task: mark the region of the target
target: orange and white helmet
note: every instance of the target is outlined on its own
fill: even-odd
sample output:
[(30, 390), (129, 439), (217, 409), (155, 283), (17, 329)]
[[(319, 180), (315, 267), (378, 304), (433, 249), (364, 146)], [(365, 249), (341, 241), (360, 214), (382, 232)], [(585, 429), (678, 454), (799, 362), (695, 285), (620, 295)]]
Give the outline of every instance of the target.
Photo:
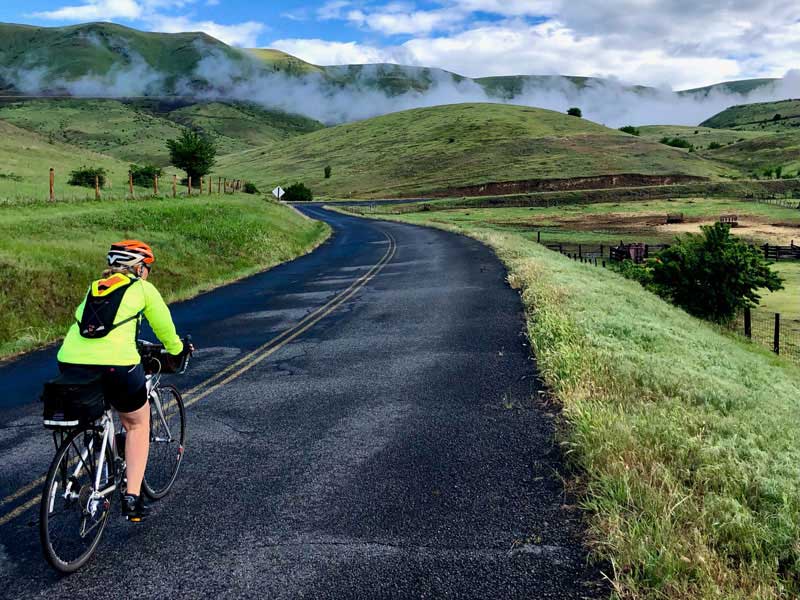
[(119, 242), (112, 244), (107, 256), (107, 260), (110, 267), (134, 267), (141, 264), (150, 265), (155, 261), (154, 255), (150, 246), (143, 242), (136, 240), (124, 240)]

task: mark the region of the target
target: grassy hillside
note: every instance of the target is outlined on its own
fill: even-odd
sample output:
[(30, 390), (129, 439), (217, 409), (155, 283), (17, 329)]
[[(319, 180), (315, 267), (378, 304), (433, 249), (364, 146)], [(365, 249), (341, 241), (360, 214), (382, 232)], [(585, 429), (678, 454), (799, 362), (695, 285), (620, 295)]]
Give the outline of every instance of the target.
[[(31, 75), (35, 66), (47, 73), (42, 83), (51, 90), (59, 89), (57, 78), (69, 80), (88, 75), (106, 75), (114, 69), (122, 70), (130, 67), (144, 66), (162, 75), (165, 79), (156, 86), (171, 91), (179, 79), (190, 75), (204, 56), (213, 51), (235, 61), (243, 60), (242, 53), (203, 33), (185, 33), (169, 34), (145, 32), (110, 23), (94, 23), (50, 28), (0, 23), (0, 64), (9, 72)], [(140, 82), (131, 82), (133, 88), (138, 88)]]
[(738, 169), (742, 172), (754, 176), (764, 176), (764, 170), (781, 167), (783, 176), (800, 177), (800, 130), (792, 133), (776, 133), (772, 135), (756, 137), (707, 153), (709, 157), (718, 162)]
[(528, 330), (540, 372), (564, 410), (563, 444), (582, 495), (582, 507), (589, 512), (594, 553), (611, 565), (607, 571), (620, 597), (650, 599), (777, 599), (800, 595), (798, 578), (800, 519), (800, 428), (798, 424), (800, 370), (752, 344), (739, 340), (670, 306), (635, 283), (603, 269), (574, 262), (516, 234), (493, 231), (478, 223), (458, 223), (442, 213), (420, 213), (400, 217), (412, 223), (431, 224), (475, 236), (491, 246), (509, 268), (509, 282), (520, 290), (528, 315)]
[(246, 51), (262, 61), (270, 70), (277, 72), (282, 72), (291, 75), (303, 75), (312, 73), (323, 74), (324, 68), (307, 62), (279, 50), (271, 49), (249, 49)]
[(250, 105), (213, 102), (191, 104), (176, 102), (182, 107), (173, 109), (174, 103), (152, 101), (123, 102), (115, 100), (58, 99), (42, 99), (0, 104), (0, 119), (21, 127), (38, 132), (51, 139), (115, 157), (128, 162), (150, 163), (162, 166), (169, 164), (165, 141), (178, 136), (185, 127), (200, 128), (217, 141), (220, 154), (235, 152), (322, 128), (322, 123), (301, 116), (266, 110)]
[(772, 85), (780, 80), (768, 78), (757, 78), (753, 79), (725, 82), (703, 87), (690, 89), (679, 92), (679, 94), (684, 95), (707, 96), (712, 93), (716, 93), (720, 92), (725, 93), (745, 94)]
[(730, 129), (780, 132), (797, 131), (800, 126), (800, 100), (784, 100), (786, 101), (749, 104), (730, 107), (705, 121), (700, 125), (704, 126), (723, 129)]
[[(541, 109), (495, 104), (462, 104), (411, 110), (326, 129), (290, 140), (278, 147), (266, 147), (224, 157), (220, 162), (219, 171), (241, 173), (265, 187), (302, 180), (319, 194), (341, 197), (405, 196), (449, 189), (453, 187), (491, 182), (548, 178), (581, 177), (614, 173), (720, 175), (726, 170), (692, 154), (606, 128), (589, 121)], [(324, 180), (323, 171), (326, 165), (332, 166), (332, 177)]]
[(714, 144), (727, 145), (760, 137), (771, 134), (767, 132), (751, 131), (740, 131), (729, 129), (721, 129), (697, 126), (653, 125), (655, 126), (642, 126), (638, 128), (643, 138), (651, 140), (658, 141), (665, 137), (682, 139), (692, 144), (700, 151), (708, 149), (709, 145)]
[[(515, 76), (506, 76), (484, 77), (474, 79), (492, 96), (510, 100), (527, 90), (540, 88), (553, 89), (561, 89), (565, 82), (572, 83), (578, 90), (593, 85), (608, 83), (608, 81), (601, 78), (572, 76), (550, 75), (519, 75)], [(621, 86), (627, 90), (641, 92), (654, 89), (643, 86)]]
[(116, 192), (119, 197), (127, 193), (128, 163), (100, 154), (72, 146), (17, 127), (0, 120), (0, 204), (23, 200), (46, 200), (49, 195), (49, 167), (55, 168), (55, 186), (57, 199), (72, 199), (94, 197), (94, 190), (67, 185), (70, 170), (83, 166), (99, 166), (106, 169), (110, 178), (112, 187), (103, 191), (109, 194)]
[(328, 226), (309, 220), (287, 207), (252, 196), (227, 196), (225, 200), (202, 198), (115, 203), (45, 204), (21, 207), (3, 207), (0, 222), (0, 309), (0, 356), (28, 349), (63, 336), (71, 320), (71, 315), (85, 293), (88, 282), (102, 271), (108, 245), (121, 238), (141, 238), (152, 244), (158, 260), (151, 279), (168, 300), (175, 300), (274, 265), (308, 251), (328, 235)]

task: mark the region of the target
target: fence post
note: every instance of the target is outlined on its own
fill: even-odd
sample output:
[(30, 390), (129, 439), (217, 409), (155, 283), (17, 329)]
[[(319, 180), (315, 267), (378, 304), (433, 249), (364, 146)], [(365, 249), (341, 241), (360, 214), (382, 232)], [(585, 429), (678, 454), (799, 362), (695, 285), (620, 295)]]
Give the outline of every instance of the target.
[(227, 178), (223, 178), (223, 185), (224, 193), (226, 194), (228, 193), (228, 189)]
[(134, 194), (133, 177), (131, 172), (129, 170), (129, 194), (131, 198), (134, 198)]
[(539, 231), (537, 231), (537, 243), (540, 243), (541, 241), (541, 232)]
[(222, 177), (218, 177), (217, 193), (218, 195), (221, 194)]
[(559, 252), (563, 254), (563, 248), (562, 243), (559, 243)]
[(209, 175), (208, 182), (208, 195), (210, 196), (212, 193), (212, 186), (213, 178), (210, 176)]
[(159, 192), (158, 185), (158, 176), (156, 175), (154, 175), (154, 181), (153, 179), (154, 189), (154, 195), (157, 196), (158, 196)]
[(100, 201), (99, 175), (98, 177), (96, 174), (95, 179), (95, 199)]
[(582, 245), (580, 244), (578, 244), (578, 254), (582, 259)]
[(773, 346), (773, 350), (776, 355), (780, 355), (780, 313), (776, 313), (775, 316), (774, 335)]
[(173, 176), (172, 189), (172, 193), (174, 199), (177, 195), (177, 175), (174, 174)]
[(55, 170), (51, 167), (49, 171), (49, 199), (52, 203), (55, 199), (54, 192), (54, 180)]
[(602, 267), (605, 268), (606, 268), (606, 262), (604, 259), (602, 262)]
[(748, 339), (752, 339), (752, 333), (751, 312), (751, 308), (746, 306), (744, 314), (744, 329), (745, 335)]
[(187, 184), (188, 196), (191, 196), (192, 194), (192, 179), (190, 175), (189, 175), (187, 180)]
[(768, 259), (768, 253), (769, 245), (767, 242), (763, 247), (764, 255), (765, 259)]

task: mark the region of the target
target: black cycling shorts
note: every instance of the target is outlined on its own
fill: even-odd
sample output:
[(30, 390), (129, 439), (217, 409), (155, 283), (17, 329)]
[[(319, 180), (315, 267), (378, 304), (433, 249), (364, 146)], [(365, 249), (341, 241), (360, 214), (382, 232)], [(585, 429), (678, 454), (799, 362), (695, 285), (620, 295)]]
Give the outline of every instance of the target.
[(109, 366), (77, 365), (59, 362), (59, 368), (62, 373), (68, 370), (81, 370), (101, 373), (104, 394), (107, 402), (120, 413), (129, 413), (137, 410), (144, 406), (147, 402), (146, 382), (144, 370), (141, 364), (130, 366)]

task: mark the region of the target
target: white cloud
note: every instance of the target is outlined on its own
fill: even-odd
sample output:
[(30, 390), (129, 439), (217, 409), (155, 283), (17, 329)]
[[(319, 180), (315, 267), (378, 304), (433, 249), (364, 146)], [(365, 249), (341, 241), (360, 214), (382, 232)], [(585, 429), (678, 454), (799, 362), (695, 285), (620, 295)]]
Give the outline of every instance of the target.
[(377, 11), (367, 12), (360, 10), (350, 10), (346, 16), (347, 20), (360, 26), (388, 35), (408, 34), (412, 35), (427, 34), (437, 31), (448, 29), (458, 23), (463, 22), (467, 15), (461, 11), (448, 9), (425, 11), (406, 11), (404, 6), (394, 5), (388, 5)]
[(258, 43), (258, 36), (267, 29), (263, 23), (252, 21), (242, 23), (226, 25), (220, 24), (213, 21), (195, 21), (185, 17), (178, 17), (162, 15), (153, 15), (146, 18), (146, 21), (152, 30), (167, 33), (175, 33), (191, 31), (201, 31), (230, 45), (245, 47), (256, 47)]
[(400, 49), (382, 48), (350, 42), (334, 42), (318, 39), (285, 39), (273, 41), (269, 46), (278, 49), (298, 57), (310, 63), (321, 65), (359, 64), (374, 63), (409, 63), (413, 58)]
[(51, 20), (82, 21), (111, 20), (116, 18), (137, 19), (143, 14), (143, 6), (136, 0), (90, 0), (84, 4), (80, 5), (65, 6), (55, 10), (34, 13), (35, 17)]

